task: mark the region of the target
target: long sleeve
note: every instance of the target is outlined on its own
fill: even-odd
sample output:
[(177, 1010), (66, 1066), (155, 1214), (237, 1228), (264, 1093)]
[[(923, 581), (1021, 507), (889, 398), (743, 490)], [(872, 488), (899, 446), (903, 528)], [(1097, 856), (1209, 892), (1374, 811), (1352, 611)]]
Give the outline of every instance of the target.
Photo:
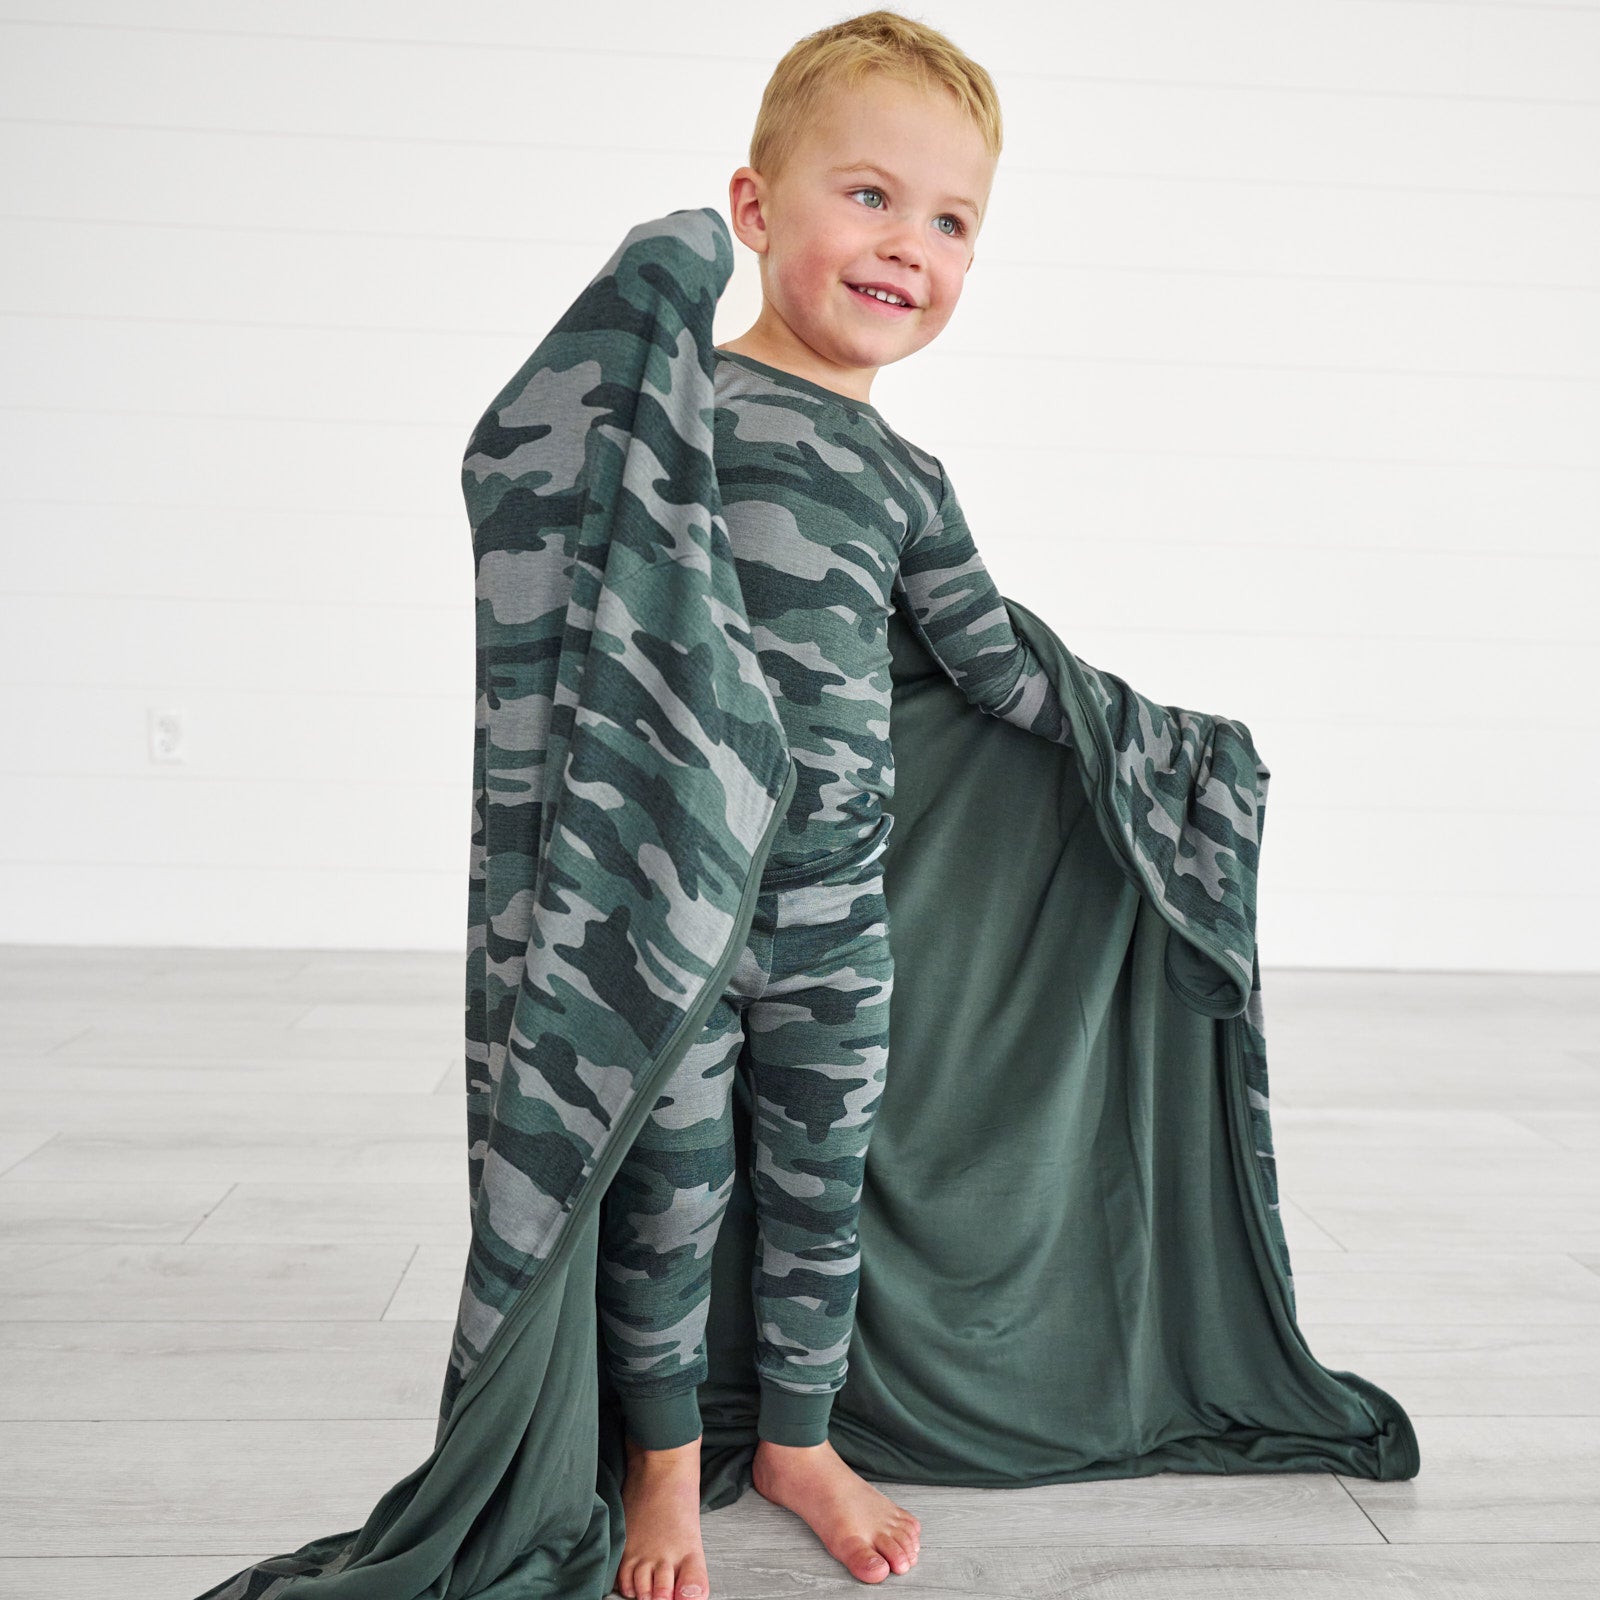
[(1067, 747), (1072, 745), (1070, 721), (1039, 658), (1013, 628), (1000, 595), (978, 553), (957, 498), (940, 463), (941, 501), (927, 525), (908, 539), (903, 549), (894, 589), (915, 632), (967, 701), (988, 715)]

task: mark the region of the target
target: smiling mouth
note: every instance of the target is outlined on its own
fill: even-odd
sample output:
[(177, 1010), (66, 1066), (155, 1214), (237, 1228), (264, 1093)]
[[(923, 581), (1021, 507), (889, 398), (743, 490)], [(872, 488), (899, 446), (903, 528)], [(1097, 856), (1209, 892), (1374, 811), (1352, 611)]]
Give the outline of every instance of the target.
[(916, 308), (909, 302), (898, 298), (889, 298), (886, 291), (878, 291), (847, 283), (847, 287), (861, 297), (874, 300), (893, 309), (912, 309)]

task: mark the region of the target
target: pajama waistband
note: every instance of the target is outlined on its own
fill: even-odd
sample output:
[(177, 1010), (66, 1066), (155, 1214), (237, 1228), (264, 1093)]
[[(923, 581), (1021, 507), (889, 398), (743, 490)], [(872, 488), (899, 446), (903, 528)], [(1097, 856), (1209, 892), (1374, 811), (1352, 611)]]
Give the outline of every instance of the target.
[(885, 851), (894, 822), (894, 815), (885, 811), (872, 832), (863, 839), (816, 861), (762, 872), (761, 884), (762, 890), (797, 887), (822, 882), (878, 859)]

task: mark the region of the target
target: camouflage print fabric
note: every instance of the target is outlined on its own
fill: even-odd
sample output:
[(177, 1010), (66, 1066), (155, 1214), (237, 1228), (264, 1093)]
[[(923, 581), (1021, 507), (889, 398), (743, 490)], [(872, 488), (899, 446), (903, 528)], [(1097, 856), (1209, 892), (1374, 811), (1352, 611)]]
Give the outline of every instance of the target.
[(768, 860), (766, 878), (804, 872), (874, 834), (895, 787), (889, 727), (892, 683), (888, 625), (898, 609), (967, 701), (987, 714), (1065, 745), (1072, 741), (1067, 716), (1040, 662), (1012, 627), (1001, 597), (984, 566), (942, 464), (893, 431), (874, 406), (720, 347), (714, 376), (716, 472), (722, 507), (759, 661), (771, 687), (797, 774), (797, 790)]
[(844, 1385), (860, 1270), (858, 1219), (868, 1147), (887, 1072), (893, 965), (881, 864), (893, 818), (868, 843), (813, 881), (762, 890), (747, 942), (705, 1029), (674, 1069), (603, 1202), (598, 1293), (610, 1371), (630, 1434), (647, 1449), (675, 1449), (702, 1432), (696, 1390), (709, 1374), (704, 1342), (711, 1287), (711, 1253), (733, 1184), (736, 1156), (731, 1087), (735, 1071), (747, 1071), (753, 1106), (753, 1186), (758, 1234), (752, 1284), (761, 1403), (757, 1434), (776, 1443), (801, 1447), (825, 1442), (833, 1396)]
[[(715, 475), (758, 661), (771, 689), (797, 775), (796, 791), (763, 873), (763, 889), (810, 886), (824, 870), (883, 847), (895, 772), (889, 734), (892, 681), (888, 626), (898, 604), (949, 678), (978, 710), (1068, 745), (1071, 725), (1040, 663), (1013, 629), (940, 462), (897, 434), (873, 406), (744, 355), (719, 348), (713, 382)], [(712, 1013), (709, 1038), (693, 1046), (678, 1069), (691, 1074), (693, 1127), (670, 1095), (670, 1128), (658, 1128), (659, 1105), (618, 1174), (634, 1229), (612, 1241), (602, 1232), (603, 1324), (612, 1342), (613, 1376), (635, 1439), (650, 1448), (675, 1448), (700, 1432), (693, 1391), (707, 1370), (702, 1348), (711, 1250), (731, 1176), (733, 1137), (728, 1083), (740, 1042), (739, 1004), (750, 999), (748, 953), (727, 996)], [(763, 1403), (760, 1436), (796, 1446), (826, 1438), (827, 1405), (802, 1409), (788, 1394), (830, 1397), (843, 1383), (856, 1276), (855, 1211), (870, 1121), (840, 1104), (840, 1127), (811, 1134), (808, 1173), (835, 1154), (850, 1162), (845, 1193), (814, 1209), (795, 1201), (804, 1179), (785, 1140), (757, 1141), (766, 1166), (757, 1187), (760, 1246), (769, 1253), (777, 1226), (773, 1173), (787, 1173), (790, 1253), (841, 1255), (826, 1307), (812, 1285), (794, 1285), (786, 1297), (757, 1285)], [(792, 1019), (779, 1036), (791, 1075), (810, 1058), (828, 1073), (840, 1024), (816, 1018), (808, 1028)], [(756, 1007), (751, 1069), (762, 1071), (765, 1005)], [(818, 946), (824, 981), (838, 953)], [(807, 1385), (796, 1366), (826, 1367)], [(773, 1130), (772, 1109), (763, 1102), (759, 1128)], [(785, 1360), (768, 1330), (785, 1338), (792, 1354)], [(885, 940), (872, 967), (891, 967)], [(820, 1232), (808, 1245), (802, 1229), (809, 1218)], [(781, 981), (798, 987), (806, 974), (794, 970)], [(773, 901), (764, 891), (757, 924)]]
[[(1080, 659), (1028, 608), (968, 588), (942, 471), (907, 461), (906, 535), (942, 533), (926, 588), (899, 593), (889, 635), (895, 790), (882, 880), (894, 959), (893, 1057), (874, 1120), (860, 1216), (860, 1286), (847, 1381), (833, 1399), (828, 1439), (868, 1478), (1004, 1488), (1161, 1472), (1315, 1471), (1394, 1479), (1416, 1474), (1417, 1438), (1401, 1406), (1366, 1379), (1316, 1363), (1296, 1323), (1273, 1159), (1255, 931), (1256, 881), (1269, 774), (1243, 722), (1158, 703)], [(803, 655), (750, 616), (717, 480), (718, 359), (711, 322), (733, 267), (728, 223), (712, 206), (676, 211), (633, 227), (487, 409), (468, 443), (462, 470), (476, 580), (477, 679), (464, 1007), (466, 1174), (471, 1235), (430, 1456), (381, 1496), (362, 1525), (257, 1561), (204, 1592), (203, 1600), (602, 1600), (624, 1547), (622, 1419), (606, 1398), (598, 1271), (602, 1205), (680, 1063), (704, 1032), (746, 949), (775, 847), (809, 851), (791, 818), (859, 832), (867, 813), (833, 818), (825, 768), (805, 742), (793, 753), (770, 683)], [(712, 1259), (701, 1505), (712, 1510), (748, 1490), (756, 1433), (753, 1216), (741, 1158)], [(991, 712), (981, 658), (961, 684), (926, 649), (946, 622), (1017, 676)], [(737, 1136), (755, 1119), (742, 1073), (733, 1082)], [(1196, 603), (1207, 617), (1227, 609), (1226, 572)], [(875, 750), (848, 745), (858, 774), (883, 768)]]
[[(795, 781), (770, 694), (749, 648), (747, 619), (715, 501), (714, 464), (700, 400), (707, 354), (696, 339), (712, 276), (731, 270), (730, 240), (704, 217), (636, 228), (594, 284), (491, 406), (467, 449), (462, 477), (478, 560), (479, 639), (478, 830), (469, 918), (467, 1110), (474, 1235), (440, 1421), (566, 1224), (572, 1199), (590, 1177), (659, 1054), (699, 1031), (715, 974), (750, 913), (751, 877)], [(698, 297), (679, 302), (678, 284), (698, 286)]]

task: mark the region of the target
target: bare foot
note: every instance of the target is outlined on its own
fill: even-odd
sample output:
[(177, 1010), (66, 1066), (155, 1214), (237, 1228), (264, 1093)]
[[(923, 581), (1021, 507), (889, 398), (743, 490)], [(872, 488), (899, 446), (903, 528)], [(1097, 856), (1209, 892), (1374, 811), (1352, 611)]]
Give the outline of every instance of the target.
[(709, 1600), (710, 1592), (700, 1526), (700, 1436), (686, 1445), (666, 1450), (645, 1450), (632, 1437), (624, 1436), (628, 1459), (623, 1489), (625, 1547), (612, 1587), (628, 1600)]
[(893, 1571), (903, 1574), (919, 1561), (921, 1522), (861, 1477), (837, 1455), (830, 1442), (810, 1447), (789, 1447), (759, 1439), (752, 1467), (754, 1487), (766, 1498), (795, 1512), (813, 1529), (829, 1552), (861, 1582), (880, 1583)]

